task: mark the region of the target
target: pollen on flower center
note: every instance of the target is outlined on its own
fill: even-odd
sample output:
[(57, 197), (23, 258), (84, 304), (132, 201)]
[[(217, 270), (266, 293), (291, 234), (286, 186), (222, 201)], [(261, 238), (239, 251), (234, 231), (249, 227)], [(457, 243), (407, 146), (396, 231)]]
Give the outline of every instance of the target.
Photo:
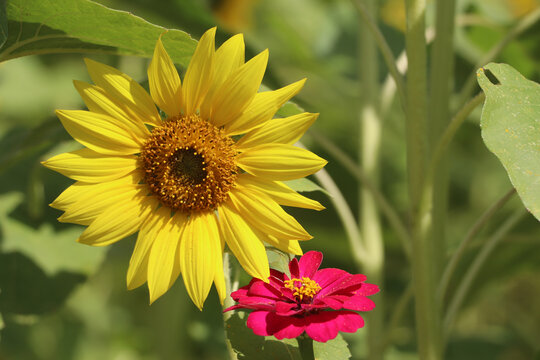
[(176, 211), (186, 211), (184, 212), (211, 210), (227, 199), (227, 193), (233, 188), (237, 174), (237, 168), (235, 157), (237, 153), (234, 141), (220, 130), (208, 122), (203, 120), (197, 115), (171, 117), (164, 121), (162, 126), (155, 127), (144, 145), (139, 158), (140, 166), (144, 171), (144, 180), (148, 185), (153, 194), (157, 196), (162, 204)]
[(302, 279), (294, 278), (284, 281), (285, 287), (293, 291), (293, 295), (300, 301), (304, 300), (305, 296), (307, 300), (311, 300), (321, 289), (318, 283), (311, 279), (307, 277), (302, 277)]

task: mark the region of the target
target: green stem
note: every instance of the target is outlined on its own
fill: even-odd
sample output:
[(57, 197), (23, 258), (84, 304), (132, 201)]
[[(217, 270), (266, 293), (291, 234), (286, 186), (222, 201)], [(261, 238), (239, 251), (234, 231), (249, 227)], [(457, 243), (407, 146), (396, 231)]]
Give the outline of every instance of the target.
[(369, 191), (376, 202), (381, 212), (387, 219), (390, 225), (398, 237), (406, 255), (410, 258), (411, 249), (409, 232), (395, 209), (384, 195), (379, 191), (360, 167), (353, 161), (351, 157), (342, 150), (328, 138), (314, 130), (310, 129), (308, 133), (314, 140), (332, 156), (352, 175), (361, 182), (365, 190)]
[[(359, 125), (358, 164), (374, 186), (378, 188), (379, 176), (379, 155), (382, 127), (380, 115), (379, 92), (379, 72), (377, 46), (374, 37), (368, 28), (378, 30), (376, 23), (371, 19), (376, 18), (377, 10), (375, 0), (361, 0), (354, 3), (364, 11), (359, 11), (365, 21), (359, 22), (358, 37), (358, 51), (357, 58), (359, 81), (361, 85), (360, 92), (362, 96), (359, 102), (358, 117)], [(372, 193), (359, 182), (358, 186), (359, 200), (359, 226), (365, 245), (366, 254), (364, 264), (359, 264), (370, 281), (384, 288), (384, 247), (379, 212), (376, 201), (373, 197)], [(367, 324), (368, 360), (382, 360), (384, 355), (381, 349), (381, 340), (384, 334), (384, 309), (383, 296), (379, 295), (376, 299), (378, 310), (367, 314)], [(395, 62), (392, 58), (392, 63), (395, 68)], [(375, 31), (383, 39), (379, 32)]]
[(513, 188), (486, 210), (471, 227), (448, 263), (443, 274), (438, 290), (438, 297), (441, 303), (443, 302), (451, 279), (454, 272), (465, 251), (470, 243), (491, 217), (511, 199), (516, 192), (517, 191)]
[[(433, 42), (431, 57), (429, 113), (429, 139), (438, 139), (449, 122), (449, 100), (452, 92), (453, 84), (454, 44), (455, 0), (437, 0), (436, 5), (436, 21), (435, 28), (436, 36)], [(438, 278), (442, 272), (445, 258), (446, 241), (445, 241), (448, 195), (448, 173), (447, 162), (443, 161), (434, 175), (432, 188), (433, 194), (432, 227), (430, 236), (437, 244), (435, 248), (436, 263), (439, 264), (435, 276)], [(434, 144), (429, 144), (432, 150)]]
[(313, 360), (315, 359), (313, 347), (313, 339), (311, 339), (308, 335), (304, 334), (302, 335), (301, 335), (296, 338), (298, 345), (299, 351), (303, 360)]
[(453, 324), (455, 317), (463, 302), (469, 290), (479, 271), (489, 256), (500, 242), (507, 234), (527, 213), (524, 209), (520, 209), (504, 222), (484, 244), (480, 251), (467, 270), (457, 289), (457, 290), (452, 298), (444, 319), (444, 323), (445, 339), (448, 335), (450, 329)]
[[(223, 304), (223, 308), (225, 309), (233, 305), (234, 305), (234, 300), (230, 297), (231, 292), (235, 290), (231, 280), (231, 269), (229, 257), (229, 253), (225, 251), (223, 255), (223, 267), (225, 279), (227, 294)], [(227, 320), (234, 314), (230, 311), (222, 314), (224, 323), (225, 335), (225, 340), (228, 354), (230, 360), (236, 360), (237, 358), (236, 354), (234, 350), (227, 334)]]
[(449, 145), (454, 137), (457, 131), (475, 108), (484, 102), (485, 98), (485, 94), (481, 92), (463, 106), (453, 118), (443, 133), (435, 147), (428, 171), (428, 177), (433, 177), (433, 174), (437, 171), (437, 167)]
[[(423, 360), (433, 360), (440, 359), (442, 355), (442, 339), (439, 310), (436, 298), (436, 278), (437, 260), (435, 254), (436, 243), (430, 238), (432, 221), (431, 217), (432, 203), (432, 197), (421, 198), (426, 189), (424, 189), (427, 145), (427, 129), (426, 125), (427, 113), (427, 55), (425, 33), (425, 22), (426, 0), (406, 0), (406, 14), (407, 20), (406, 47), (408, 59), (406, 120), (407, 144), (407, 163), (409, 196), (411, 204), (412, 235), (413, 253), (412, 271), (415, 297), (415, 309), (419, 358)], [(430, 195), (432, 189), (427, 189)]]
[(366, 26), (371, 33), (373, 38), (378, 46), (390, 74), (395, 82), (400, 99), (403, 106), (406, 104), (405, 89), (403, 78), (397, 68), (395, 58), (387, 42), (372, 16), (361, 0), (353, 0), (353, 4), (362, 18)]
[(330, 195), (330, 199), (334, 205), (337, 213), (343, 225), (352, 250), (355, 262), (360, 263), (364, 263), (365, 257), (366, 256), (365, 249), (355, 218), (345, 198), (331, 177), (326, 170), (323, 169), (314, 174), (314, 175), (321, 185)]
[(481, 67), (494, 60), (504, 49), (509, 43), (526, 30), (540, 20), (540, 8), (539, 8), (525, 16), (508, 32), (504, 38), (499, 41), (496, 45), (494, 45), (488, 53), (476, 63), (473, 70), (466, 81), (459, 96), (459, 105), (462, 106), (470, 97), (476, 87), (477, 81), (476, 70)]
[(381, 349), (384, 351), (392, 342), (392, 337), (397, 326), (401, 320), (409, 303), (413, 297), (413, 285), (411, 281), (405, 290), (401, 295), (395, 306), (393, 307), (393, 311), (385, 331), (384, 339), (382, 343)]

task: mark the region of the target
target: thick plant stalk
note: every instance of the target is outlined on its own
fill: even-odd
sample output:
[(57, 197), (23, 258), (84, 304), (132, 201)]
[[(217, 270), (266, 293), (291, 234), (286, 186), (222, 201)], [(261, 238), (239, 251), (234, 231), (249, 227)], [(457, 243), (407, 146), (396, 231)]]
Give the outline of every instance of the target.
[[(436, 35), (432, 45), (430, 77), (429, 122), (429, 138), (433, 140), (439, 139), (450, 121), (449, 99), (452, 92), (453, 82), (454, 48), (453, 44), (455, 16), (455, 0), (437, 0), (436, 5), (436, 22), (435, 29)], [(443, 160), (435, 173), (433, 180), (433, 221), (431, 238), (439, 244), (435, 247), (438, 266), (437, 277), (442, 273), (446, 253), (445, 224), (447, 216), (448, 190), (448, 173), (447, 162)], [(430, 150), (434, 150), (434, 143), (429, 143)]]
[[(361, 86), (361, 98), (359, 113), (359, 151), (358, 158), (360, 167), (373, 185), (377, 187), (379, 172), (378, 165), (382, 126), (380, 116), (380, 108), (378, 98), (379, 91), (377, 42), (368, 28), (377, 24), (363, 21), (359, 25), (358, 69)], [(379, 211), (376, 201), (371, 192), (359, 182), (359, 221), (360, 231), (365, 244), (366, 256), (363, 264), (359, 264), (369, 279), (384, 288), (384, 278), (383, 274), (384, 264), (384, 250)], [(382, 340), (384, 336), (384, 311), (383, 296), (378, 296), (376, 300), (378, 310), (367, 314), (368, 325), (367, 330), (368, 352), (368, 359), (373, 360), (383, 359)], [(376, 19), (376, 0), (365, 0), (358, 2), (368, 14), (364, 18)]]
[(412, 269), (415, 299), (415, 310), (419, 357), (423, 360), (436, 360), (442, 358), (442, 337), (440, 313), (436, 297), (436, 245), (430, 237), (432, 221), (432, 197), (423, 198), (426, 166), (427, 139), (428, 131), (426, 124), (427, 116), (427, 58), (425, 32), (425, 22), (426, 0), (406, 0), (407, 29), (406, 36), (406, 47), (408, 59), (408, 68), (406, 89), (407, 95), (406, 113), (408, 186), (411, 206), (410, 212), (411, 218), (413, 253)]

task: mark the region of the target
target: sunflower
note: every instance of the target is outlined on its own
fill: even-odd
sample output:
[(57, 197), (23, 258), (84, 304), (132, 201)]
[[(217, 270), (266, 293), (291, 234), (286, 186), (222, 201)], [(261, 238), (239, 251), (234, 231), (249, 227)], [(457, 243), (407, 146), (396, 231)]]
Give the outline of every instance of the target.
[(58, 110), (57, 114), (67, 132), (85, 148), (51, 157), (43, 165), (76, 181), (50, 205), (64, 212), (58, 220), (87, 226), (79, 238), (80, 243), (96, 246), (109, 245), (139, 231), (127, 274), (127, 288), (133, 289), (147, 283), (151, 303), (165, 293), (182, 272), (186, 288), (195, 305), (201, 309), (214, 282), (222, 303), (226, 294), (222, 257), (225, 243), (245, 270), (253, 277), (267, 280), (269, 273), (265, 243), (292, 254), (302, 254), (298, 241), (311, 239), (310, 235), (281, 205), (321, 210), (320, 204), (297, 193), (281, 181), (304, 177), (321, 169), (327, 162), (312, 153), (293, 145), (316, 119), (318, 114), (304, 113), (284, 118), (272, 119), (276, 111), (302, 88), (305, 79), (274, 91), (258, 92), (268, 60), (267, 49), (245, 63), (243, 38), (241, 34), (232, 37), (216, 50), (214, 44), (216, 28), (212, 28), (202, 36), (187, 69), (182, 83), (177, 71), (159, 38), (148, 71), (149, 95), (138, 83), (116, 69), (89, 59), (85, 60), (91, 78), (96, 85), (78, 81), (73, 82), (89, 110)]

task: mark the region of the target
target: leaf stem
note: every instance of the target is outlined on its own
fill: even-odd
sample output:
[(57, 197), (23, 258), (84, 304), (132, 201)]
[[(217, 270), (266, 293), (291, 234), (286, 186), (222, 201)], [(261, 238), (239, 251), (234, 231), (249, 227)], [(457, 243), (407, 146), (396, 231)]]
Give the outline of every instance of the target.
[(352, 250), (355, 262), (364, 264), (365, 258), (365, 247), (354, 216), (342, 193), (332, 178), (325, 169), (323, 169), (314, 174), (315, 178), (319, 181), (320, 185), (331, 195), (330, 199), (334, 205), (337, 213), (343, 225)]
[(375, 186), (360, 167), (353, 161), (351, 157), (342, 150), (328, 138), (315, 130), (310, 129), (308, 133), (314, 140), (332, 156), (353, 176), (362, 183), (363, 187), (371, 193), (382, 213), (387, 219), (399, 239), (407, 257), (410, 258), (411, 248), (410, 241), (410, 234), (398, 213), (385, 196)]
[(488, 51), (488, 53), (476, 63), (471, 73), (467, 79), (458, 98), (459, 98), (458, 104), (461, 106), (469, 99), (475, 88), (476, 84), (476, 69), (483, 66), (492, 61), (501, 53), (508, 44), (523, 32), (540, 20), (540, 7), (522, 18), (511, 30), (507, 32), (506, 36), (503, 38)]
[(397, 68), (395, 58), (384, 36), (361, 0), (352, 0), (353, 4), (364, 21), (366, 25), (371, 32), (380, 50), (386, 65), (393, 79), (394, 79), (402, 106), (406, 105), (405, 88), (403, 78)]
[(467, 270), (454, 295), (452, 298), (444, 319), (444, 332), (445, 338), (448, 336), (450, 329), (453, 324), (455, 317), (463, 302), (479, 271), (487, 259), (499, 243), (507, 234), (527, 213), (523, 207), (517, 211), (501, 225), (485, 243)]
[(491, 219), (493, 215), (507, 203), (513, 196), (516, 192), (515, 188), (512, 188), (503, 196), (499, 199), (482, 214), (469, 230), (461, 242), (457, 250), (455, 251), (447, 265), (442, 276), (438, 290), (438, 297), (442, 303), (443, 301), (451, 279), (454, 272), (465, 251), (470, 243), (487, 222)]
[(428, 173), (428, 177), (432, 177), (437, 168), (437, 166), (455, 135), (457, 131), (475, 108), (484, 102), (485, 98), (485, 93), (480, 92), (460, 109), (456, 115), (452, 119), (440, 138), (433, 151), (433, 155), (430, 162)]

